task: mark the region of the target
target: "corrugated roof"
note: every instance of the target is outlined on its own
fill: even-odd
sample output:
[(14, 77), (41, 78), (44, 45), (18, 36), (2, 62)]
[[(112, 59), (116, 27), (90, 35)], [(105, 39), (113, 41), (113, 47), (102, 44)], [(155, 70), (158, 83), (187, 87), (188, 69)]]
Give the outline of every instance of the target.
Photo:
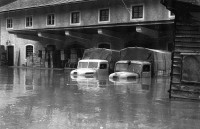
[(48, 6), (57, 5), (71, 3), (83, 2), (90, 1), (96, 1), (94, 0), (16, 0), (14, 1), (9, 4), (3, 5), (5, 6), (0, 7), (0, 12), (15, 10), (22, 9), (32, 8), (39, 7)]

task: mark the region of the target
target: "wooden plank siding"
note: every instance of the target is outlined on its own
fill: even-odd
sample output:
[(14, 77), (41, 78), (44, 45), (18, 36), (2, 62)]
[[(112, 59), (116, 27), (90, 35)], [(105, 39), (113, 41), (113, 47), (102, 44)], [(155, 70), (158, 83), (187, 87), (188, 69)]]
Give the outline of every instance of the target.
[(200, 0), (161, 0), (161, 3), (166, 6), (166, 8), (175, 13), (175, 17), (174, 44), (174, 48), (172, 56), (172, 67), (171, 76), (170, 91), (169, 89), (170, 94), (170, 98), (177, 98), (192, 99), (199, 100), (200, 98)]
[[(195, 81), (191, 80), (187, 81), (182, 78), (185, 78), (185, 73), (182, 72), (186, 72), (183, 67), (187, 62), (183, 60), (186, 59), (189, 55), (192, 59), (194, 57), (195, 59), (200, 57), (199, 55), (200, 51), (200, 26), (199, 21), (194, 21), (191, 17), (187, 18), (192, 20), (186, 20), (191, 22), (189, 22), (189, 23), (182, 20), (181, 16), (176, 16), (175, 24), (174, 39), (174, 50), (172, 56), (172, 64), (170, 93), (170, 97), (173, 98), (179, 98), (192, 99), (199, 100), (200, 98), (200, 83), (197, 78)], [(195, 76), (197, 76), (199, 72), (198, 69), (199, 69), (199, 65), (198, 68), (194, 68), (192, 69), (196, 69), (196, 72), (194, 72)], [(191, 64), (191, 68), (194, 65), (192, 64)], [(189, 76), (193, 76), (191, 73)]]

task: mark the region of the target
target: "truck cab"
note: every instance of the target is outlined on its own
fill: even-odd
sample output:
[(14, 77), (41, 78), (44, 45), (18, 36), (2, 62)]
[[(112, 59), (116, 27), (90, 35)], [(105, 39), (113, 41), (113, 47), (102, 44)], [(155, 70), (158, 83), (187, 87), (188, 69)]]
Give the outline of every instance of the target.
[(70, 74), (70, 75), (75, 77), (78, 76), (92, 77), (102, 75), (100, 76), (104, 75), (108, 75), (109, 69), (109, 65), (107, 60), (93, 59), (82, 59), (84, 60), (80, 60), (78, 63), (77, 69), (71, 71)]
[(123, 60), (116, 62), (114, 72), (115, 70), (115, 72), (109, 75), (109, 79), (118, 80), (122, 79), (122, 80), (126, 79), (127, 80), (133, 80), (139, 78), (144, 78), (149, 77), (147, 78), (151, 77), (151, 63), (146, 61), (142, 61), (128, 60)]

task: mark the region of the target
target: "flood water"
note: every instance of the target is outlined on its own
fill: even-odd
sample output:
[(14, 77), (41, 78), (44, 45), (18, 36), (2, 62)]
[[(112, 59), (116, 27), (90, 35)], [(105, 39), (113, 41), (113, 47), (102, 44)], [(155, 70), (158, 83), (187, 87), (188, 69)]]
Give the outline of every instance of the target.
[(169, 99), (169, 95), (168, 93), (170, 80), (169, 77), (157, 78), (118, 82), (113, 81), (108, 79), (108, 77), (90, 78), (74, 78), (69, 76), (69, 71), (59, 70), (30, 69), (22, 68), (12, 68), (2, 67), (0, 70), (0, 129), (200, 129), (200, 102)]

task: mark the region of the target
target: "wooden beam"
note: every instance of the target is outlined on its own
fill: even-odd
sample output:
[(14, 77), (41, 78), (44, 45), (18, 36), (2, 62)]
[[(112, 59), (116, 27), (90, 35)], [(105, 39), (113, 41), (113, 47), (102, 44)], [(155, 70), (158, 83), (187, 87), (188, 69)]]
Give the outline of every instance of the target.
[(85, 42), (91, 41), (92, 36), (90, 36), (86, 34), (74, 32), (67, 30), (66, 29), (65, 34), (66, 36), (71, 37), (76, 39), (81, 40)]
[(11, 34), (13, 34), (20, 38), (25, 39), (27, 39), (35, 41), (39, 41), (40, 39), (41, 38), (37, 36), (37, 32), (33, 31), (7, 31)]
[(120, 39), (125, 35), (123, 34), (121, 34), (113, 31), (102, 29), (98, 29), (98, 34), (103, 35), (109, 37)]
[(65, 36), (55, 35), (56, 34), (51, 34), (40, 32), (38, 32), (38, 37), (40, 37), (53, 40), (60, 41), (65, 41)]
[(151, 29), (141, 26), (136, 26), (136, 32), (146, 35), (147, 35), (152, 38), (158, 38), (159, 34), (158, 31)]
[(16, 36), (20, 38), (25, 39), (36, 41), (40, 41), (40, 37), (33, 35), (19, 34), (15, 34)]

